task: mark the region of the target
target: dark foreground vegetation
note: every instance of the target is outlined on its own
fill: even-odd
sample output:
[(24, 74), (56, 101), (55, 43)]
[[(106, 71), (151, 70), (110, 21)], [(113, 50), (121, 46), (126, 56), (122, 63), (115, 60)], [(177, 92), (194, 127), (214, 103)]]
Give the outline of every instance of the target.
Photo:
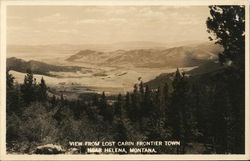
[[(31, 71), (28, 71), (22, 84), (14, 84), (14, 78), (11, 74), (7, 73), (7, 148), (8, 152), (32, 153), (37, 146), (48, 144), (57, 144), (62, 145), (65, 149), (70, 148), (68, 142), (71, 141), (151, 141), (178, 140), (181, 142), (181, 146), (163, 148), (161, 147), (156, 148), (158, 153), (164, 153), (179, 154), (192, 153), (241, 154), (245, 152), (244, 136), (245, 116), (244, 82), (245, 34), (244, 26), (245, 22), (245, 16), (244, 7), (240, 6), (210, 6), (211, 17), (207, 21), (208, 31), (214, 35), (216, 42), (224, 47), (224, 51), (219, 56), (219, 61), (223, 67), (218, 70), (211, 72), (194, 76), (188, 76), (184, 73), (177, 70), (171, 81), (167, 80), (164, 86), (155, 89), (146, 84), (141, 83), (134, 86), (133, 92), (129, 92), (125, 95), (118, 95), (113, 102), (103, 91), (103, 95), (93, 94), (87, 97), (81, 97), (77, 100), (68, 100), (61, 95), (61, 97), (50, 95), (44, 79), (38, 82), (34, 79)], [(80, 152), (85, 153), (84, 146)]]

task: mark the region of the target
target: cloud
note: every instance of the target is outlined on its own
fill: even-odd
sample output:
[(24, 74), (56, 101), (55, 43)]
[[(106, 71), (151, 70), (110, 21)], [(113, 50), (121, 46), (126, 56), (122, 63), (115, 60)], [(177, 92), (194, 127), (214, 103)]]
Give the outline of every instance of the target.
[(67, 33), (74, 34), (78, 33), (78, 30), (74, 29), (60, 29), (58, 30), (51, 30), (51, 32), (63, 33)]
[(37, 33), (41, 33), (43, 31), (39, 30), (34, 30), (30, 32)]
[(24, 18), (25, 17), (17, 16), (7, 16), (7, 19), (10, 20), (23, 20)]
[(13, 26), (9, 26), (11, 27), (7, 27), (7, 31), (11, 33), (21, 33), (19, 32), (24, 33), (35, 33), (33, 34), (38, 33), (42, 33), (43, 31), (36, 29), (28, 27)]
[(205, 18), (201, 18), (197, 15), (193, 14), (188, 14), (181, 16), (182, 15), (176, 16), (177, 17), (176, 20), (177, 24), (186, 25), (196, 25), (203, 24), (203, 21), (204, 23), (206, 19)]
[(106, 20), (94, 19), (81, 19), (83, 20), (79, 20), (75, 21), (75, 24), (91, 24), (104, 23), (105, 21)]
[(116, 23), (123, 24), (128, 22), (126, 19), (122, 18), (110, 18), (108, 21), (112, 23)]
[(41, 22), (55, 22), (66, 21), (68, 18), (64, 16), (63, 17), (60, 13), (56, 13), (48, 16), (41, 17), (34, 20), (34, 21)]
[(24, 26), (11, 26), (7, 25), (7, 30), (13, 32), (20, 32), (32, 30), (32, 28)]
[(200, 6), (194, 7), (154, 6), (43, 6), (41, 7), (23, 7), (13, 8), (11, 12), (8, 13), (8, 26), (7, 24), (8, 33), (11, 37), (10, 42), (15, 43), (30, 43), (31, 40), (37, 43), (62, 43), (66, 42), (70, 43), (81, 42), (95, 43), (123, 41), (143, 40), (152, 41), (160, 41), (165, 42), (174, 40), (175, 41), (181, 40), (185, 38), (192, 39), (202, 39), (207, 35), (205, 22), (209, 12), (208, 8)]
[(162, 12), (154, 10), (151, 10), (153, 9), (149, 7), (145, 7), (141, 9), (140, 8), (138, 12), (139, 16), (146, 17), (154, 18), (155, 17), (161, 17), (166, 15)]
[(95, 13), (102, 12), (103, 8), (101, 7), (86, 7), (88, 8), (84, 7), (83, 10), (85, 13), (92, 13), (90, 14)]
[(111, 23), (116, 24), (123, 24), (128, 22), (126, 19), (122, 18), (110, 18), (106, 19), (87, 19), (77, 20), (73, 23), (76, 24), (107, 24)]
[(12, 31), (19, 31), (23, 29), (23, 27), (17, 26), (10, 26), (8, 27), (7, 25), (7, 30)]
[(137, 11), (138, 10), (134, 7), (131, 7), (128, 6), (124, 7), (115, 7), (111, 8), (108, 10), (106, 10), (105, 14), (108, 16), (121, 16), (128, 15), (132, 14), (132, 15), (136, 13)]

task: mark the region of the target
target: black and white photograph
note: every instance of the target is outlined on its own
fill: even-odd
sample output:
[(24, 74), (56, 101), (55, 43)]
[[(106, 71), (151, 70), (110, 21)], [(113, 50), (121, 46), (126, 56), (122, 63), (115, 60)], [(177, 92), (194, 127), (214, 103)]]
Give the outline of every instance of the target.
[(218, 155), (243, 155), (248, 154), (246, 147), (246, 128), (250, 120), (246, 116), (247, 102), (246, 93), (249, 89), (246, 77), (246, 72), (249, 62), (245, 57), (249, 48), (249, 42), (246, 38), (249, 19), (249, 13), (246, 1), (238, 4), (184, 5), (152, 5), (148, 4), (142, 5), (107, 5), (103, 3), (96, 5), (62, 5), (58, 4), (36, 5), (6, 5), (5, 12), (6, 20), (5, 29), (5, 54), (1, 56), (5, 63), (5, 69), (0, 71), (5, 73), (4, 84), (5, 101), (4, 113), (5, 123), (4, 134), (6, 155), (46, 155), (50, 156), (71, 155), (93, 156), (98, 155), (125, 155), (139, 156), (164, 155)]

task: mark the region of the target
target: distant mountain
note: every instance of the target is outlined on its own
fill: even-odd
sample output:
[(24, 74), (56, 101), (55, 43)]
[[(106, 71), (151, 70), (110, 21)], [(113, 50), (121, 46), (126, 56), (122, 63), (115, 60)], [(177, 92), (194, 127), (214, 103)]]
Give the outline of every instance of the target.
[(109, 52), (117, 50), (127, 50), (148, 49), (162, 49), (160, 50), (167, 49), (173, 47), (183, 46), (187, 46), (199, 43), (196, 41), (191, 41), (185, 42), (187, 41), (179, 42), (166, 42), (166, 43), (147, 41), (130, 41), (126, 42), (121, 42), (106, 44), (59, 44), (37, 45), (28, 45), (8, 44), (7, 47), (7, 57), (14, 57), (25, 58), (25, 60), (31, 60), (28, 58), (33, 57), (33, 58), (39, 56), (38, 61), (42, 56), (45, 60), (49, 54), (54, 56), (57, 55), (58, 57), (63, 56), (69, 56), (81, 50), (92, 50), (96, 51)]
[(31, 69), (34, 74), (41, 74), (49, 76), (51, 76), (53, 75), (49, 73), (52, 71), (57, 72), (74, 72), (84, 70), (82, 69), (86, 70), (86, 68), (75, 66), (60, 66), (52, 65), (37, 61), (32, 60), (30, 61), (24, 61), (24, 60), (13, 57), (7, 59), (7, 69), (16, 71), (24, 73), (26, 73), (27, 69)]
[[(104, 54), (106, 53), (97, 51), (89, 50), (82, 50), (84, 51), (79, 51), (79, 52), (73, 55), (66, 59), (66, 61), (75, 62), (97, 62), (99, 59), (101, 62), (100, 58), (101, 58), (103, 54)], [(107, 53), (105, 57), (109, 56), (107, 55)]]
[(66, 61), (72, 62), (85, 63), (90, 63), (99, 65), (114, 66), (122, 66), (131, 65), (135, 67), (146, 67), (150, 68), (167, 67), (187, 67), (196, 66), (201, 64), (209, 60), (213, 60), (217, 58), (217, 54), (223, 50), (219, 45), (215, 45), (210, 43), (205, 43), (207, 44), (202, 44), (186, 46), (176, 47), (171, 48), (167, 49), (147, 49), (125, 50), (118, 50), (110, 52), (102, 52), (91, 50), (82, 50), (75, 54), (67, 58)]
[(121, 42), (106, 44), (58, 44), (38, 45), (17, 45), (11, 44), (7, 46), (8, 55), (12, 56), (16, 56), (14, 54), (18, 52), (18, 53), (22, 52), (22, 53), (26, 52), (27, 53), (32, 53), (35, 51), (44, 52), (42, 53), (51, 52), (61, 52), (62, 54), (66, 54), (70, 51), (74, 51), (85, 50), (90, 49), (88, 50), (105, 51), (124, 50), (144, 49), (148, 49), (150, 48), (154, 49), (156, 48), (165, 49), (170, 47), (173, 46), (173, 43), (167, 44), (169, 43), (164, 43), (145, 41), (132, 41), (128, 42)]
[(119, 42), (111, 44), (114, 48), (116, 50), (127, 50), (144, 49), (165, 49), (170, 47), (169, 44), (170, 43), (164, 43), (148, 41), (129, 41), (127, 42)]

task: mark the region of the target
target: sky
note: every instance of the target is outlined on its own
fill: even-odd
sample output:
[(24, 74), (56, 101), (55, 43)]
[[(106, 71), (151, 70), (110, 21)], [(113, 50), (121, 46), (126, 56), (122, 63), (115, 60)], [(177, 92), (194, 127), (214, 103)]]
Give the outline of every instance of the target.
[(7, 44), (32, 45), (59, 44), (109, 44), (118, 42), (141, 41), (150, 41), (163, 43), (185, 41), (208, 41), (208, 34), (206, 30), (206, 20), (209, 15), (209, 10), (207, 6), (8, 6), (7, 11)]

